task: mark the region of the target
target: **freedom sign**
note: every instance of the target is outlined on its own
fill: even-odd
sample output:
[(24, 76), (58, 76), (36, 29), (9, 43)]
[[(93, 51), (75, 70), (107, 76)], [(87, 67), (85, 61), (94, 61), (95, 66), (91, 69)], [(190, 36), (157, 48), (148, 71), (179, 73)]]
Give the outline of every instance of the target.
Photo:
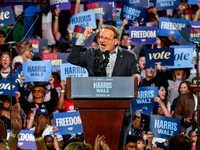
[(126, 2), (130, 4), (134, 4), (135, 6), (144, 7), (149, 7), (149, 0), (123, 0)]
[(22, 68), (25, 80), (23, 81), (26, 82), (35, 82), (39, 81), (48, 82), (49, 80), (49, 78), (52, 72), (51, 73), (51, 69), (52, 65), (50, 61), (25, 61), (27, 62), (23, 62)]
[(27, 41), (32, 44), (33, 49), (32, 52), (34, 53), (34, 57), (40, 57), (40, 50), (43, 46), (47, 46), (48, 44), (48, 40), (44, 39), (39, 39), (29, 38), (25, 38), (24, 41)]
[(15, 19), (12, 8), (11, 7), (11, 6), (7, 7), (4, 7), (0, 9), (0, 28), (10, 25), (13, 25), (15, 23)]
[(166, 36), (172, 35), (174, 37), (181, 37), (181, 34), (179, 33), (183, 27), (184, 28), (185, 28), (189, 26), (189, 22), (185, 19), (178, 19), (170, 18), (160, 17), (159, 26), (159, 36), (163, 36), (168, 37)]
[(54, 12), (54, 11), (57, 7), (61, 9), (59, 10), (67, 10), (71, 9), (71, 7), (70, 0), (52, 0), (48, 1), (50, 2), (51, 11)]
[(173, 118), (171, 117), (167, 117), (159, 115), (151, 115), (150, 118), (150, 127), (149, 132), (150, 130), (153, 134), (153, 137), (163, 138), (168, 139), (170, 139), (173, 135), (180, 134), (180, 125), (181, 121), (178, 119)]
[(112, 11), (116, 13), (117, 11), (116, 0), (92, 0), (88, 0), (88, 3), (99, 2), (108, 2), (109, 1), (109, 4), (112, 4)]
[(195, 66), (193, 65), (195, 64), (191, 63), (193, 56), (193, 52), (194, 48), (190, 47), (189, 49), (189, 47), (185, 47), (181, 45), (179, 48), (179, 45), (175, 45), (177, 46), (170, 46), (170, 48), (174, 48), (174, 57), (175, 57), (174, 61), (174, 65), (172, 66), (166, 66), (170, 69), (186, 68), (192, 68)]
[(179, 8), (178, 7), (180, 4), (180, 0), (154, 0), (154, 6), (158, 11), (162, 10), (173, 9)]
[[(33, 134), (34, 130), (21, 130), (20, 133), (21, 136), (18, 140), (18, 144), (17, 146), (24, 149), (37, 149), (35, 142), (35, 138)], [(10, 136), (10, 130), (7, 130), (7, 139), (5, 140), (9, 140)]]
[[(71, 43), (74, 44), (83, 34), (85, 30), (85, 28), (84, 27), (76, 26), (75, 25), (74, 31), (72, 35), (72, 39)], [(83, 47), (86, 48), (91, 47), (95, 37), (96, 33), (97, 32), (93, 31), (91, 36), (88, 38)]]
[(62, 63), (67, 63), (68, 61), (67, 62), (67, 58), (69, 54), (70, 53), (44, 53), (43, 56), (43, 60), (47, 61), (51, 61), (52, 65), (52, 72), (58, 72), (59, 69), (60, 71), (60, 67)]
[(98, 19), (96, 18), (101, 17), (105, 20), (112, 20), (112, 2), (96, 2), (94, 3), (88, 3), (87, 6), (87, 10), (94, 10), (95, 14), (95, 18)]
[(146, 67), (147, 68), (154, 67), (157, 65), (154, 63), (160, 63), (160, 65), (172, 65), (173, 67), (174, 63), (174, 48), (162, 48), (158, 49), (146, 49), (145, 51)]
[(72, 112), (68, 111), (70, 112), (58, 113), (53, 113), (54, 123), (54, 125), (60, 130), (54, 134), (56, 135), (63, 135), (76, 133), (81, 132), (82, 134), (83, 130), (82, 123), (79, 111), (70, 111)]
[(126, 18), (129, 20), (129, 24), (132, 25), (132, 22), (136, 20), (138, 20), (140, 26), (146, 26), (146, 8), (145, 8), (134, 6), (134, 4), (130, 4), (126, 2), (123, 1), (122, 3), (122, 7), (120, 19), (123, 20)]
[(95, 28), (96, 30), (96, 21), (95, 17), (94, 10), (89, 10), (91, 11), (87, 11), (79, 13), (78, 13), (74, 15), (70, 18), (70, 24), (72, 29), (68, 31), (71, 33), (73, 33), (75, 25), (82, 26), (80, 27), (89, 28), (87, 27), (92, 26), (94, 30)]
[(156, 26), (152, 27), (140, 27), (142, 26), (138, 27), (130, 26), (129, 29), (129, 36), (131, 39), (131, 43), (129, 44), (133, 45), (137, 45), (152, 44), (156, 44), (156, 38), (158, 37), (158, 33), (157, 28)]
[(189, 21), (191, 29), (192, 28), (200, 28), (200, 21)]
[(200, 0), (188, 0), (188, 4), (191, 5), (197, 5), (198, 1), (200, 1)]
[[(151, 113), (153, 109), (154, 108), (152, 107), (159, 106), (157, 105), (159, 104), (154, 102), (154, 97), (158, 97), (158, 87), (148, 86), (144, 86), (142, 87), (138, 87), (138, 98), (136, 99), (131, 99), (131, 105), (132, 111), (140, 110), (142, 112), (140, 113), (147, 114), (149, 116)], [(150, 109), (151, 107), (152, 109)]]
[(63, 63), (65, 64), (61, 64), (61, 81), (64, 80), (66, 80), (66, 77), (88, 77), (88, 73), (86, 69), (75, 65), (73, 65), (70, 63)]

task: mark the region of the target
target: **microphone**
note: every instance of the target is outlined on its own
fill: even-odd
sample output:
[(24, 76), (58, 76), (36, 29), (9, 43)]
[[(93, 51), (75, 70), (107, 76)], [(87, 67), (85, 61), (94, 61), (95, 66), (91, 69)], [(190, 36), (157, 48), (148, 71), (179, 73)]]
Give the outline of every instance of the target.
[(95, 66), (99, 68), (100, 61), (99, 58), (99, 50), (95, 50), (95, 59), (94, 60)]
[(104, 53), (105, 58), (103, 62), (105, 67), (107, 67), (107, 65), (109, 62), (109, 51), (107, 49)]

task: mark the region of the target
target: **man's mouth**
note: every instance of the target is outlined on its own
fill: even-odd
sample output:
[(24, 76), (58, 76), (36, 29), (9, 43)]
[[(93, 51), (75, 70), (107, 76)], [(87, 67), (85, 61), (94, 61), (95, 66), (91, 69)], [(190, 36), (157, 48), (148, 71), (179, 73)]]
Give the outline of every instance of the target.
[(106, 46), (106, 44), (101, 44), (101, 47), (105, 48)]

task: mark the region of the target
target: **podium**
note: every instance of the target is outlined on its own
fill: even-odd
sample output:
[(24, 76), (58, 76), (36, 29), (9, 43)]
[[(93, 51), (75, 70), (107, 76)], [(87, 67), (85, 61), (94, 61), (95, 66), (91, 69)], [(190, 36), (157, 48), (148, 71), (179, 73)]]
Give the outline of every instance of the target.
[(130, 107), (130, 98), (137, 98), (137, 78), (131, 77), (114, 77), (110, 78), (106, 77), (81, 77), (83, 78), (77, 77), (67, 77), (66, 94), (67, 98), (74, 98), (74, 107), (79, 109), (80, 114), (83, 126), (83, 129), (86, 143), (92, 144), (92, 148), (94, 148), (95, 140), (97, 135), (105, 135), (106, 139), (105, 140), (109, 146), (111, 150), (118, 150), (122, 125), (126, 109)]

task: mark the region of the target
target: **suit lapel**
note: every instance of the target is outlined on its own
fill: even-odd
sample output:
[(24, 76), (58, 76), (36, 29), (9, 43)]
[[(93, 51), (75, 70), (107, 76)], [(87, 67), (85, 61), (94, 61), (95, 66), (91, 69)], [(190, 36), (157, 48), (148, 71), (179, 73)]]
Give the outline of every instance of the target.
[(123, 55), (122, 51), (123, 51), (118, 45), (118, 50), (116, 59), (113, 71), (112, 76), (115, 76), (117, 73), (118, 69), (119, 69), (121, 64), (122, 64), (124, 58)]

